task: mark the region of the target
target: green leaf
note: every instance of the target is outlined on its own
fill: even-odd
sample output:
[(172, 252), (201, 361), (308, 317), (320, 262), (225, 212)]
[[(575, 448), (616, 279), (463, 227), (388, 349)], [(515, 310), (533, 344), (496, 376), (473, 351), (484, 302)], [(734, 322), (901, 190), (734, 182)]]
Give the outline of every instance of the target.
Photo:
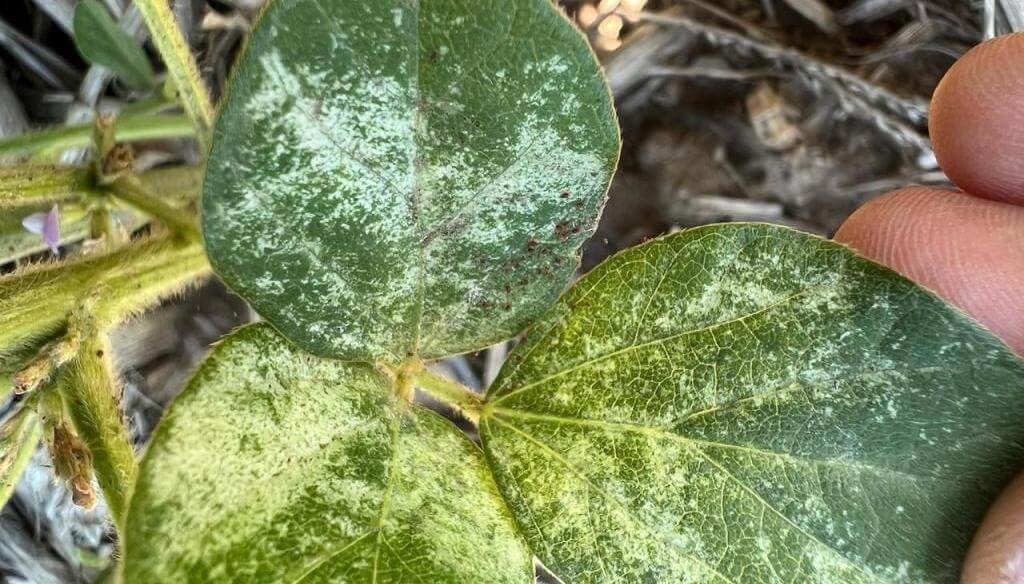
[(596, 61), (584, 39), (547, 0), (377, 0), (275, 0), (265, 12), (238, 67), (216, 127), (203, 196), (204, 231), (211, 262), (222, 278), (289, 339), (315, 354), (398, 361), (410, 353), (429, 358), (476, 349), (519, 332), (557, 298), (578, 265), (578, 248), (594, 229), (617, 158), (618, 138), (612, 105)]
[(103, 66), (130, 85), (138, 89), (152, 89), (156, 84), (154, 72), (147, 56), (138, 42), (122, 30), (98, 0), (81, 0), (76, 6), (73, 19), (74, 42), (81, 56), (92, 64)]
[(621, 253), (578, 282), (518, 346), (493, 386), (480, 419), (484, 449), (499, 486), (533, 549), (545, 564), (568, 582), (952, 582), (985, 506), (1024, 462), (1024, 365), (1006, 347), (959, 312), (907, 280), (837, 244), (783, 228), (751, 224), (731, 224), (687, 230)]
[(488, 582), (532, 582), (532, 557), (517, 534), (477, 448), (451, 424), (430, 412), (403, 402), (389, 392), (387, 380), (369, 366), (315, 358), (293, 347), (264, 324), (237, 331), (216, 348), (162, 422), (145, 457), (130, 508), (125, 536), (124, 582), (472, 582), (485, 575)]

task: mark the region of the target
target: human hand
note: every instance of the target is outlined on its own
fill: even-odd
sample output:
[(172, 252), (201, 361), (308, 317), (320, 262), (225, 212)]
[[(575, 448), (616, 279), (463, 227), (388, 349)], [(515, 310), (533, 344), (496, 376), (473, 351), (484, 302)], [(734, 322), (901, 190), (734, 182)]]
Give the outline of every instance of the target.
[[(864, 205), (843, 224), (834, 238), (897, 270), (952, 302), (980, 321), (1018, 353), (1024, 356), (1024, 32), (995, 39), (971, 50), (950, 69), (933, 96), (929, 126), (938, 162), (961, 190), (911, 186), (887, 194)], [(973, 542), (962, 572), (962, 584), (1024, 584), (1024, 474), (1007, 488), (988, 513)]]

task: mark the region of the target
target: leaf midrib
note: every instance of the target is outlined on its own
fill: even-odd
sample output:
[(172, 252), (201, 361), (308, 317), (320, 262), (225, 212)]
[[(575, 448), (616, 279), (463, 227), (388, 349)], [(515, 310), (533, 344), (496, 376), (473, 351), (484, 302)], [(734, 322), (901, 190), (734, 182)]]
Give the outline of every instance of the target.
[(715, 568), (705, 560), (676, 545), (664, 541), (665, 535), (655, 530), (646, 522), (635, 516), (630, 507), (592, 481), (589, 477), (567, 459), (564, 455), (517, 426), (493, 416), (494, 421), (508, 428), (547, 452), (570, 471), (578, 476), (595, 492), (622, 511), (627, 518), (669, 547), (682, 553), (687, 558), (703, 566), (712, 574), (731, 584), (738, 584)]
[(412, 40), (414, 49), (412, 52), (416, 67), (416, 75), (411, 79), (414, 84), (411, 91), (414, 101), (414, 109), (411, 129), (413, 150), (412, 155), (412, 167), (413, 191), (410, 195), (410, 210), (415, 227), (415, 241), (419, 242), (417, 253), (417, 295), (415, 313), (414, 335), (409, 353), (414, 356), (419, 354), (423, 325), (423, 314), (426, 290), (426, 246), (423, 242), (425, 234), (422, 218), (423, 213), (422, 196), (422, 173), (419, 168), (420, 136), (423, 120), (423, 105), (421, 99), (422, 68), (423, 64), (420, 57), (421, 17), (422, 13), (420, 1), (416, 0), (412, 4), (415, 13), (416, 33)]
[(777, 458), (794, 463), (817, 466), (837, 467), (841, 469), (883, 475), (898, 479), (916, 482), (923, 481), (938, 481), (958, 483), (963, 480), (963, 476), (949, 476), (919, 475), (882, 466), (874, 466), (857, 462), (826, 458), (821, 459), (796, 456), (788, 453), (742, 445), (690, 437), (661, 428), (628, 422), (609, 421), (586, 418), (576, 418), (530, 412), (508, 408), (495, 407), (491, 409), (495, 418), (513, 418), (556, 425), (586, 427), (599, 429), (611, 432), (615, 431), (649, 436), (657, 439), (674, 441), (697, 447), (701, 447), (734, 450), (767, 457)]
[[(412, 149), (410, 153), (411, 171), (413, 183), (408, 203), (410, 215), (414, 225), (414, 240), (419, 242), (416, 252), (417, 287), (414, 310), (413, 337), (407, 356), (420, 355), (424, 321), (423, 317), (426, 292), (427, 263), (426, 252), (430, 238), (423, 220), (422, 182), (423, 172), (418, 168), (423, 120), (425, 112), (421, 96), (424, 64), (420, 54), (422, 3), (418, 0), (411, 3), (416, 25), (416, 33), (411, 38), (411, 57), (416, 69), (416, 75), (410, 76), (410, 94), (413, 112), (410, 130)], [(321, 133), (344, 157), (353, 161), (372, 173), (397, 195), (401, 193), (395, 182), (358, 156), (355, 152), (341, 144), (334, 135), (308, 114), (305, 109), (299, 108), (303, 115), (310, 119)], [(509, 163), (496, 174), (483, 182), (470, 198), (471, 205), (458, 211), (434, 230), (443, 235), (443, 227), (473, 210), (474, 202), (498, 180), (517, 164), (532, 147), (533, 143), (511, 158)], [(311, 0), (312, 4), (322, 13), (339, 33), (343, 33), (342, 27), (333, 14), (325, 9), (320, 0)], [(501, 48), (501, 42), (495, 44), (495, 50)], [(466, 69), (462, 76), (469, 74), (470, 69)], [(323, 260), (316, 259), (317, 263), (324, 264)], [(291, 96), (298, 99), (301, 95)], [(455, 83), (461, 82), (461, 76)]]
[(613, 357), (675, 340), (683, 337), (707, 332), (716, 329), (739, 323), (789, 303), (800, 297), (819, 290), (830, 288), (829, 284), (805, 288), (769, 303), (755, 311), (680, 332), (655, 338), (641, 343), (634, 343), (587, 359), (573, 365), (548, 374), (540, 378), (496, 396), (490, 403), (495, 406), (499, 403), (509, 398), (540, 386), (547, 382)]
[(398, 472), (399, 459), (399, 446), (401, 435), (402, 412), (395, 412), (390, 434), (391, 438), (392, 451), (388, 469), (388, 476), (378, 518), (376, 531), (377, 535), (373, 565), (372, 582), (376, 584), (379, 570), (378, 565), (382, 544), (386, 545), (384, 525), (391, 507), (391, 500)]

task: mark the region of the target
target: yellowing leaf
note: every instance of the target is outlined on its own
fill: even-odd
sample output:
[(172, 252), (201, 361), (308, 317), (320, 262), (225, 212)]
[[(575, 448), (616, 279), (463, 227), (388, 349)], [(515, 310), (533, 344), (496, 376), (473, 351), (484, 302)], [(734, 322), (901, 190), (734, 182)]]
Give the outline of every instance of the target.
[(532, 557), (515, 531), (478, 449), (451, 424), (428, 411), (401, 402), (389, 391), (386, 380), (369, 366), (315, 358), (296, 349), (266, 325), (258, 325), (235, 333), (216, 348), (161, 424), (144, 459), (128, 517), (123, 570), (125, 582), (283, 582), (453, 582), (532, 583)]
[(535, 553), (566, 582), (824, 582), (955, 582), (970, 538), (991, 499), (1024, 462), (1024, 364), (990, 334), (925, 290), (836, 244), (783, 228), (746, 223), (691, 229), (621, 253), (580, 280), (518, 346), (493, 386), (481, 419), (483, 446), (500, 488)]

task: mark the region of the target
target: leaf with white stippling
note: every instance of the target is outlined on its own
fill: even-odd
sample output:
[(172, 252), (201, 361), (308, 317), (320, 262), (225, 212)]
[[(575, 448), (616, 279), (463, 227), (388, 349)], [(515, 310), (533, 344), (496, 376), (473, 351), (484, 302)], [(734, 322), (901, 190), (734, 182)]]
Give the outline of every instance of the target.
[(316, 358), (297, 349), (264, 324), (235, 332), (215, 349), (160, 425), (143, 462), (129, 512), (124, 541), (124, 582), (215, 582), (453, 582), (532, 583), (532, 556), (515, 530), (478, 449), (447, 420), (394, 396), (383, 377), (370, 366)]
[(480, 348), (517, 333), (556, 299), (578, 266), (578, 247), (593, 232), (618, 155), (618, 134), (609, 94), (587, 42), (547, 0), (374, 0), (274, 0), (256, 26), (217, 123), (202, 199), (204, 236), (214, 270), (285, 336), (312, 353), (350, 358), (400, 360), (408, 354), (436, 357)]
[(693, 229), (653, 241), (614, 257), (579, 281), (517, 347), (490, 391), (480, 424), (484, 448), (500, 488), (535, 552), (550, 569), (572, 582), (954, 582), (972, 533), (993, 497), (1024, 462), (1024, 363), (991, 335), (924, 289), (834, 243), (776, 226), (733, 224)]

